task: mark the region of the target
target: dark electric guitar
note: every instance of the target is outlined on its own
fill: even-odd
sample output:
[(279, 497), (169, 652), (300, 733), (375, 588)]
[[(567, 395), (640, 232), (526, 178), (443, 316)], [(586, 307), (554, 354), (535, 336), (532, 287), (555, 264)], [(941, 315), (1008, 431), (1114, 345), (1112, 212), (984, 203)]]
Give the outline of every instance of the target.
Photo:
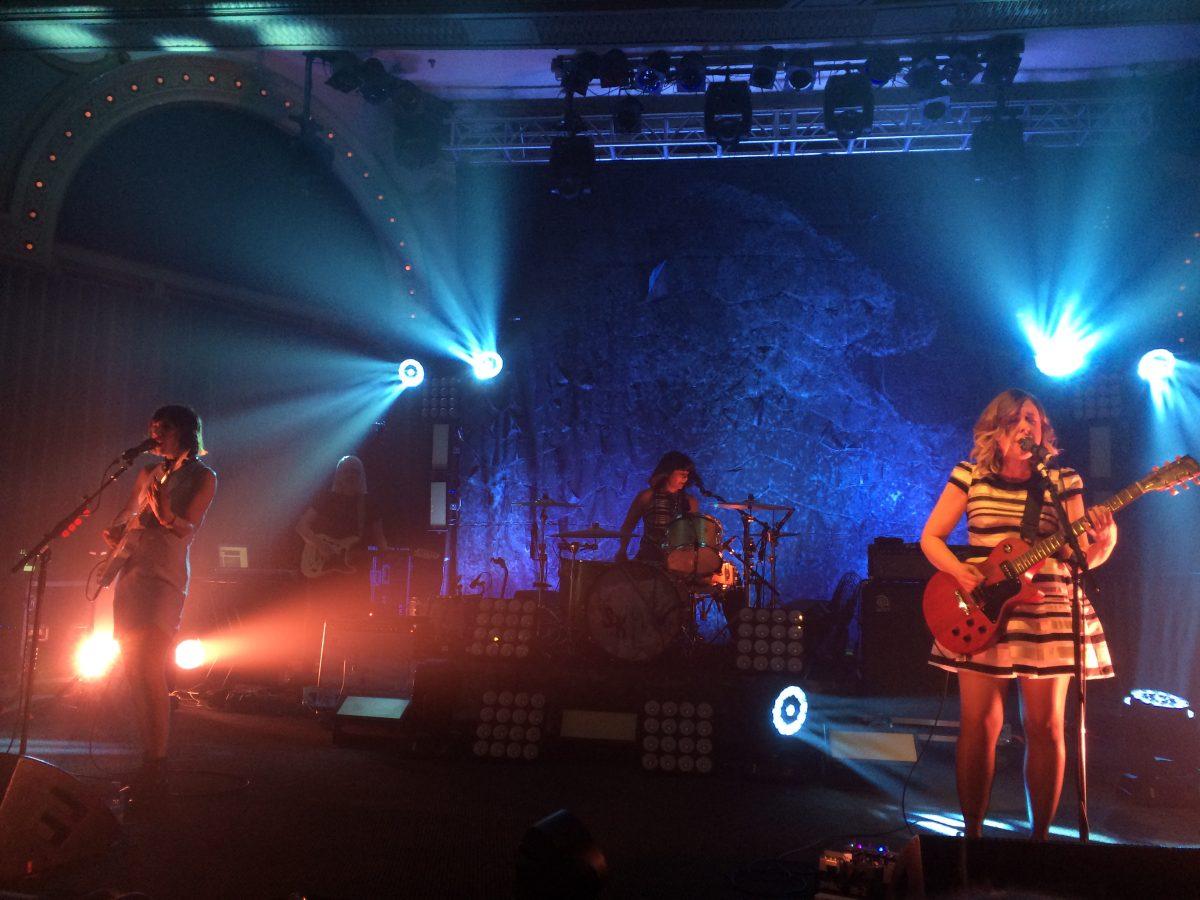
[[(1017, 605), (1040, 603), (1045, 596), (1032, 585), (1032, 576), (1043, 563), (1066, 544), (1066, 536), (1060, 532), (1029, 545), (1015, 535), (1002, 539), (983, 561), (971, 561), (984, 573), (984, 581), (972, 591), (968, 591), (950, 574), (938, 571), (929, 581), (923, 594), (923, 612), (926, 623), (938, 644), (954, 655), (971, 655), (987, 649), (997, 640), (1007, 619)], [(1183, 456), (1153, 471), (1146, 477), (1119, 492), (1102, 505), (1114, 513), (1150, 491), (1170, 491), (1174, 494), (1179, 486), (1200, 478), (1200, 465), (1190, 456)], [(1072, 533), (1078, 536), (1086, 530), (1089, 520), (1084, 516), (1070, 525)]]

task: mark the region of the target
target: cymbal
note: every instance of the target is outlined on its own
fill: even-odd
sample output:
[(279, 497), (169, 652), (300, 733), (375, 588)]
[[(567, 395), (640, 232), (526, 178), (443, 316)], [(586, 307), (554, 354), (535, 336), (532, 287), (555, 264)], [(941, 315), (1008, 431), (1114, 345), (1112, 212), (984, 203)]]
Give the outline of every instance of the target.
[(547, 497), (542, 497), (532, 501), (515, 501), (514, 506), (539, 507), (579, 508), (580, 504), (555, 499)]
[(793, 508), (781, 505), (763, 503), (751, 497), (741, 501), (727, 502), (721, 502), (716, 504), (718, 508), (734, 510), (741, 510), (786, 511)]
[(621, 532), (601, 527), (597, 523), (588, 528), (573, 531), (559, 532), (551, 536), (560, 539), (567, 539), (571, 538), (589, 540), (598, 539), (621, 538)]

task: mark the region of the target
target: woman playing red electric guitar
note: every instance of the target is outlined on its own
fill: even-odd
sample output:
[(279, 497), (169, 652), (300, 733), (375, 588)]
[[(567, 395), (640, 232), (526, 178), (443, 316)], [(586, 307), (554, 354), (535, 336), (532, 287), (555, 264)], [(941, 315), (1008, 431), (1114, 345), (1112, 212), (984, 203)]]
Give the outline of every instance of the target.
[[(1003, 724), (1005, 696), (1010, 679), (1019, 682), (1022, 722), (1026, 743), (1024, 774), (1033, 840), (1046, 840), (1059, 802), (1065, 765), (1064, 707), (1073, 667), (1069, 566), (1061, 560), (1050, 557), (1032, 578), (1046, 602), (1017, 606), (994, 645), (969, 656), (955, 656), (935, 642), (929, 663), (958, 674), (961, 710), (957, 754), (957, 786), (967, 837), (981, 837), (995, 769), (995, 746)], [(1047, 498), (1026, 517), (1028, 492), (1039, 484), (1031, 453), (1021, 448), (1022, 438), (1055, 452), (1055, 435), (1041, 403), (1021, 390), (1005, 390), (989, 403), (976, 422), (971, 460), (958, 463), (924, 527), (920, 544), (930, 563), (972, 591), (984, 577), (976, 566), (959, 561), (945, 541), (966, 513), (969, 544), (989, 549), (1020, 530), (1024, 518), (1039, 538), (1060, 531), (1059, 519)], [(1086, 512), (1089, 524), (1079, 541), (1091, 568), (1106, 562), (1118, 538), (1111, 511), (1099, 505)], [(1103, 629), (1089, 601), (1083, 603), (1086, 639), (1084, 664), (1086, 679), (1112, 677), (1113, 671)], [(1075, 471), (1065, 468), (1051, 471), (1072, 522), (1085, 517), (1081, 478)]]

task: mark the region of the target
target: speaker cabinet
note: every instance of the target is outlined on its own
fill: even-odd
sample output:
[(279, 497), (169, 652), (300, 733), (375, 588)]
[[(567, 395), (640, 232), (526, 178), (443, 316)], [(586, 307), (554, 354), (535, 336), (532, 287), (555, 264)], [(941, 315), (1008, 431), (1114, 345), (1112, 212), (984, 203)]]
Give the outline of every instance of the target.
[(926, 695), (942, 692), (946, 673), (927, 664), (932, 638), (923, 620), (921, 603), (925, 582), (869, 579), (863, 583), (861, 606), (861, 640), (863, 687), (867, 693), (886, 695)]
[(1025, 896), (1024, 892), (1037, 891), (1037, 896), (1107, 898), (1196, 896), (1200, 877), (1200, 849), (1059, 841), (1038, 844), (1023, 840), (989, 838), (969, 840), (922, 833), (905, 848), (898, 863), (896, 896), (913, 898), (948, 896)]
[(40, 760), (0, 754), (0, 881), (11, 881), (86, 857), (104, 853), (117, 835), (118, 823), (97, 794), (66, 772)]
[(384, 620), (368, 619), (328, 619), (324, 626), (318, 675), (318, 690), (336, 690), (341, 695), (358, 693), (367, 694), (375, 693), (407, 695), (411, 692), (415, 661), (429, 650), (432, 628), (427, 618), (410, 616)]

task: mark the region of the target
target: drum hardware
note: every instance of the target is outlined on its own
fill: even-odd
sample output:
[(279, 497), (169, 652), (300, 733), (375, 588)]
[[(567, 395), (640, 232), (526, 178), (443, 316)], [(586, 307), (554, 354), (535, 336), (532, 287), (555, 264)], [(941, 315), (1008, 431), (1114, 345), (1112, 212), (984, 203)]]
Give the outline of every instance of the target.
[(716, 504), (718, 508), (746, 512), (757, 511), (787, 511), (790, 515), (794, 508), (781, 505), (763, 503), (755, 499), (753, 495), (749, 495), (746, 499), (738, 501), (729, 501), (721, 500)]
[[(718, 508), (737, 511), (743, 522), (742, 549), (740, 554), (730, 550), (730, 554), (740, 561), (743, 567), (743, 581), (753, 606), (772, 606), (779, 602), (780, 594), (775, 584), (776, 559), (775, 544), (783, 535), (782, 528), (795, 511), (792, 507), (760, 502), (752, 493), (742, 500), (730, 501), (711, 491), (703, 490), (705, 496), (715, 500)], [(769, 522), (755, 516), (755, 512), (785, 513), (781, 520)], [(769, 592), (769, 600), (764, 603), (764, 592)], [(760, 526), (756, 536), (753, 531), (754, 524)], [(763, 569), (769, 569), (769, 576), (764, 573)]]
[(518, 501), (513, 505), (531, 508), (530, 529), (530, 557), (537, 565), (537, 579), (534, 584), (537, 595), (537, 604), (539, 608), (544, 607), (544, 594), (549, 586), (546, 579), (548, 558), (546, 550), (546, 525), (548, 518), (548, 509), (552, 507), (567, 508), (578, 508), (579, 504), (554, 499), (544, 492), (541, 497), (528, 501)]
[(571, 531), (560, 531), (553, 536), (562, 539), (571, 539), (571, 538), (588, 540), (615, 539), (622, 536), (620, 531), (605, 528), (594, 522), (589, 528)]

